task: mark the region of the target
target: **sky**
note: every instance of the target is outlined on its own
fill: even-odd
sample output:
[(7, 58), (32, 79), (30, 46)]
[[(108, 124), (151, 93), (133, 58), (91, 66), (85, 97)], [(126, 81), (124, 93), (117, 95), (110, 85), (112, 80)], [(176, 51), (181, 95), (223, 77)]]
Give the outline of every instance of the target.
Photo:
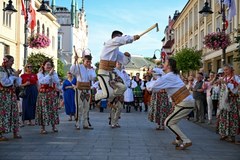
[[(155, 29), (144, 35), (138, 40), (133, 42), (132, 44), (128, 44), (120, 47), (120, 52), (128, 52), (133, 55), (140, 55), (146, 57), (153, 57), (155, 51), (157, 58), (160, 58), (160, 52), (157, 50), (161, 50), (162, 44), (161, 40), (162, 40), (164, 36), (164, 30), (168, 23), (168, 19), (169, 15), (173, 17), (175, 10), (179, 10), (180, 13), (186, 4), (188, 0), (84, 0), (84, 6), (86, 14), (87, 23), (89, 28), (88, 47), (90, 49), (93, 56), (93, 63), (99, 61), (100, 54), (104, 43), (111, 38), (111, 34), (113, 30), (120, 30), (125, 35), (133, 35), (140, 34), (150, 27), (156, 23), (158, 23), (159, 29), (157, 33)], [(56, 6), (64, 6), (70, 9), (71, 4), (72, 0), (56, 0)], [(76, 0), (78, 3), (78, 7), (81, 8), (82, 4), (82, 0)]]

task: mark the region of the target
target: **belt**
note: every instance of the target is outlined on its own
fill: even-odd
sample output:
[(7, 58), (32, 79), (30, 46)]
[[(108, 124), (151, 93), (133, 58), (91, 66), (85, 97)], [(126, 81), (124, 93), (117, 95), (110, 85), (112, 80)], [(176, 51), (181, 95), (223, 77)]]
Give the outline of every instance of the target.
[(111, 71), (115, 68), (116, 64), (116, 61), (101, 60), (100, 59), (99, 69), (108, 70), (106, 71)]

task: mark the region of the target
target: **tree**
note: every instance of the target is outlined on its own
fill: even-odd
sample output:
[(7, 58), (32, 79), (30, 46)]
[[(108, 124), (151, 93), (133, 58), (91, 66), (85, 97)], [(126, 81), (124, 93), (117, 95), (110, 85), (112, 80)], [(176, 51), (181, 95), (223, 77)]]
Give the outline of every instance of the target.
[[(238, 43), (237, 49), (238, 53), (236, 58), (234, 58), (235, 62), (239, 62), (240, 64), (240, 34), (236, 37), (235, 38), (235, 43)], [(240, 29), (239, 28), (239, 30), (240, 30)]]
[(64, 63), (60, 60), (58, 58), (57, 63), (58, 63), (57, 68), (57, 72), (59, 76), (59, 78), (63, 79), (66, 75), (65, 76), (64, 67)]
[(44, 61), (48, 59), (51, 59), (52, 62), (53, 60), (52, 56), (51, 58), (50, 58), (46, 56), (42, 53), (38, 52), (40, 53), (34, 53), (32, 52), (28, 57), (27, 63), (31, 63), (33, 67), (33, 73), (38, 73), (39, 70)]
[(189, 73), (187, 72), (192, 71), (200, 69), (201, 65), (201, 58), (202, 52), (194, 49), (188, 48), (183, 48), (183, 49), (177, 52), (174, 57), (177, 62), (177, 68), (183, 72), (184, 73)]

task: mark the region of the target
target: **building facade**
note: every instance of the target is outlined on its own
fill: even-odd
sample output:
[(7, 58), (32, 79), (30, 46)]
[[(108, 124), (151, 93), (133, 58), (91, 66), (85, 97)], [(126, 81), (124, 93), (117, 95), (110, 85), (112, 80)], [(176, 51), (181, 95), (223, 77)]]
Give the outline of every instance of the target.
[[(217, 72), (218, 68), (222, 68), (222, 49), (216, 51), (206, 48), (203, 43), (204, 36), (210, 33), (222, 30), (222, 14), (219, 14), (220, 8), (221, 8), (218, 0), (208, 0), (214, 13), (209, 15), (205, 17), (198, 12), (203, 9), (205, 0), (189, 0), (172, 26), (174, 30), (174, 52), (186, 47), (191, 48), (195, 48), (198, 50), (202, 50), (202, 59), (204, 71), (208, 73), (211, 71)], [(234, 62), (234, 58), (236, 58), (237, 54), (236, 49), (237, 45), (234, 41), (234, 37), (238, 34), (235, 30), (239, 27), (240, 21), (240, 0), (235, 0), (236, 8), (236, 15), (228, 23), (228, 27), (225, 32), (230, 35), (231, 42), (230, 46), (227, 47), (226, 52), (226, 60), (225, 58), (226, 64), (233, 65), (236, 74), (240, 74), (238, 62)], [(228, 17), (229, 12), (229, 8), (226, 8), (226, 17)]]
[(57, 17), (57, 21), (61, 26), (58, 33), (58, 56), (61, 61), (65, 64), (66, 69), (68, 69), (70, 65), (74, 62), (74, 56), (75, 54), (73, 48), (74, 45), (76, 49), (79, 57), (81, 57), (84, 50), (88, 49), (88, 27), (86, 19), (86, 16), (84, 8), (84, 0), (82, 0), (82, 5), (81, 9), (78, 9), (78, 5), (76, 1), (72, 0), (71, 6), (71, 10), (69, 10), (65, 7), (56, 6), (55, 4), (55, 0), (53, 0), (51, 5), (53, 10), (54, 15)]
[[(6, 13), (1, 9), (5, 8), (8, 3), (8, 0), (4, 0), (0, 2), (0, 17), (3, 17), (0, 23), (0, 59), (4, 58), (4, 55), (8, 54), (12, 55), (15, 59), (14, 65), (13, 67), (17, 69), (23, 69), (24, 60), (25, 56), (24, 55), (25, 33), (24, 34), (25, 26), (24, 28), (25, 21), (24, 16), (20, 14), (22, 9), (21, 5), (21, 1), (17, 1), (13, 0), (13, 4), (15, 8), (16, 8), (18, 12), (11, 14)], [(36, 53), (40, 52), (44, 54), (49, 57), (53, 57), (55, 66), (57, 66), (57, 45), (58, 30), (60, 26), (57, 21), (56, 17), (54, 17), (52, 13), (48, 13), (44, 15), (40, 13), (36, 12), (36, 25), (33, 32), (31, 34), (29, 28), (28, 33), (28, 38), (32, 34), (40, 33), (46, 35), (51, 41), (50, 45), (46, 48), (40, 49), (32, 49), (28, 47), (28, 51), (26, 57), (32, 53)], [(32, 0), (32, 5), (35, 10), (39, 8), (42, 3), (38, 0)], [(24, 5), (27, 6), (27, 4)]]

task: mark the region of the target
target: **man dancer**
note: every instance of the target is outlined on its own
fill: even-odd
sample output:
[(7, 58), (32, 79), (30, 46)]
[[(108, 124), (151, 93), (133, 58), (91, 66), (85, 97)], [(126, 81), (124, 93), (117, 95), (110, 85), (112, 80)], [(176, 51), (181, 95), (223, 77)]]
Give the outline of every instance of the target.
[(92, 69), (91, 68), (91, 62), (92, 58), (91, 55), (85, 55), (83, 58), (83, 64), (77, 64), (78, 58), (79, 58), (76, 54), (75, 59), (75, 64), (72, 65), (70, 69), (70, 72), (74, 74), (77, 78), (77, 83), (75, 93), (76, 116), (75, 114), (76, 121), (76, 125), (75, 125), (77, 130), (80, 130), (80, 127), (81, 117), (83, 117), (83, 129), (93, 129), (93, 128), (89, 126), (88, 119), (88, 115), (90, 104), (90, 92), (91, 86), (90, 81), (93, 81), (96, 77), (95, 71)]
[[(122, 94), (123, 95), (116, 96), (111, 103), (110, 121), (110, 124), (112, 128), (120, 127), (119, 123), (118, 123), (121, 112), (121, 110), (123, 106), (124, 99), (124, 95)], [(115, 81), (123, 84), (127, 87), (130, 86), (130, 78), (123, 68), (121, 63), (120, 62), (116, 62), (116, 66), (114, 70), (114, 71), (116, 74), (116, 76)]]
[(103, 47), (102, 53), (100, 57), (100, 61), (98, 74), (98, 78), (102, 92), (97, 92), (95, 96), (95, 100), (108, 99), (109, 103), (110, 102), (114, 99), (114, 97), (118, 95), (122, 95), (126, 89), (125, 85), (121, 83), (113, 81), (114, 77), (114, 75), (112, 72), (116, 64), (116, 60), (124, 65), (128, 64), (130, 61), (130, 54), (127, 52), (123, 53), (119, 51), (119, 47), (126, 44), (131, 43), (134, 41), (139, 39), (140, 37), (139, 35), (131, 36), (123, 36), (122, 37), (123, 33), (119, 31), (113, 31), (112, 34), (112, 39), (111, 39), (104, 44), (104, 49)]
[(155, 92), (157, 92), (162, 89), (165, 89), (168, 95), (171, 96), (172, 101), (174, 104), (174, 111), (167, 117), (165, 121), (165, 125), (177, 136), (176, 140), (172, 143), (176, 145), (176, 150), (183, 150), (186, 148), (191, 146), (192, 144), (191, 140), (181, 131), (177, 125), (178, 122), (185, 117), (193, 110), (194, 104), (194, 100), (192, 96), (187, 89), (184, 83), (181, 79), (178, 73), (178, 71), (176, 67), (176, 61), (171, 58), (167, 60), (166, 61), (163, 68), (166, 73), (166, 75), (164, 75), (151, 83), (148, 87), (154, 91)]

